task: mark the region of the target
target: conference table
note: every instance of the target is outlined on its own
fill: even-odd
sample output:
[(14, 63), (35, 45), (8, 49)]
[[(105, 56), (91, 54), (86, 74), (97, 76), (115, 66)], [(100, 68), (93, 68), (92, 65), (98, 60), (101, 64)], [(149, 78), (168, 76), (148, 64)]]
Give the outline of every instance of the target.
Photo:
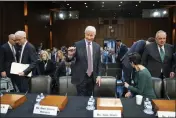
[[(60, 112), (59, 111), (57, 116), (51, 116), (45, 115), (33, 114), (33, 111), (34, 105), (36, 102), (36, 98), (37, 94), (33, 94), (29, 93), (25, 96), (27, 97), (27, 101), (25, 103), (18, 107), (14, 109), (9, 109), (7, 114), (1, 114), (1, 118), (4, 117), (41, 117), (78, 117), (89, 117), (89, 118), (93, 117), (93, 111), (90, 111), (86, 110), (87, 102), (89, 98), (90, 97), (74, 96), (68, 96), (68, 103), (63, 111)], [(120, 98), (123, 106), (123, 117), (156, 117), (154, 113), (154, 115), (148, 115), (143, 112), (144, 107), (142, 106), (144, 105), (136, 105), (136, 103), (135, 98)]]

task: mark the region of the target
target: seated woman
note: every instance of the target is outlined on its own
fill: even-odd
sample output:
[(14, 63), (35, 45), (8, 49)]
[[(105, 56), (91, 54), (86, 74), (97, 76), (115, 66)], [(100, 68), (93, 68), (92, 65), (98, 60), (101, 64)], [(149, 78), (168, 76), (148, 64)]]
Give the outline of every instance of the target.
[[(136, 72), (135, 71), (134, 84), (135, 86), (134, 87), (129, 85), (129, 84), (125, 82), (124, 85), (125, 87), (135, 94), (138, 94), (143, 96), (147, 98), (156, 98), (155, 92), (154, 92), (152, 80), (151, 78), (152, 78), (150, 73), (147, 68), (146, 69), (143, 65), (139, 64), (141, 63), (141, 57), (138, 53), (134, 52), (136, 53), (132, 53), (128, 55), (129, 57), (129, 59), (130, 63), (135, 70)], [(128, 91), (125, 95), (125, 97), (128, 97), (132, 94), (129, 92)]]
[(40, 58), (40, 59), (37, 64), (37, 69), (38, 75), (50, 75), (52, 77), (55, 71), (55, 66), (53, 62), (49, 59), (49, 56), (47, 51), (41, 51)]
[(60, 50), (58, 50), (56, 58), (56, 70), (55, 77), (57, 77), (57, 78), (61, 76), (66, 76), (66, 67), (65, 62), (66, 64), (65, 59), (65, 57), (62, 51)]

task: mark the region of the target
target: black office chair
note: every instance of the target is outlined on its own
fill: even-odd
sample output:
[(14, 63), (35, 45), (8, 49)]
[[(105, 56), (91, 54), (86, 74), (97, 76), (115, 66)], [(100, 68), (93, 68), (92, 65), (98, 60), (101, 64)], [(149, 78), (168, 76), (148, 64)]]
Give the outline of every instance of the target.
[(160, 78), (152, 77), (153, 87), (155, 94), (157, 98), (161, 98), (162, 86), (162, 80)]
[(30, 92), (33, 93), (41, 93), (50, 94), (51, 92), (51, 88), (52, 78), (49, 76), (39, 75), (41, 76), (38, 76), (31, 78), (30, 87)]
[(176, 99), (176, 78), (165, 78), (164, 81), (164, 87), (165, 93), (165, 97), (169, 99)]
[(119, 68), (109, 68), (106, 70), (107, 76), (112, 76), (117, 78), (117, 79), (121, 78), (121, 69)]
[(106, 76), (107, 75), (106, 70), (105, 68), (101, 68), (101, 76)]
[(59, 78), (59, 93), (60, 95), (75, 96), (77, 95), (76, 86), (71, 83), (71, 76), (63, 76)]
[(101, 80), (101, 84), (100, 87), (96, 85), (95, 84), (94, 92), (94, 96), (99, 97), (116, 97), (116, 91), (115, 93), (116, 87), (116, 78), (111, 76), (102, 76)]
[(108, 63), (107, 65), (107, 69), (112, 68), (118, 68), (117, 63)]

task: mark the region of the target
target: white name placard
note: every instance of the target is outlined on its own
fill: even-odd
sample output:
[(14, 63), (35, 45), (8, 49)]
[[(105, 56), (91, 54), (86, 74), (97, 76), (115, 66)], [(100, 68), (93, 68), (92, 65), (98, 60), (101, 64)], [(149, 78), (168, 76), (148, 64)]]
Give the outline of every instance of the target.
[(1, 107), (0, 113), (2, 114), (6, 114), (9, 108), (9, 105), (5, 104), (2, 104), (0, 105)]
[(121, 117), (121, 111), (119, 110), (94, 110), (93, 115), (93, 117)]
[(34, 107), (33, 114), (37, 114), (48, 115), (57, 116), (58, 107), (52, 106), (47, 106), (39, 105), (35, 105)]
[(173, 118), (171, 117), (175, 118), (176, 112), (166, 111), (159, 111), (157, 112), (158, 118), (161, 118), (166, 117)]

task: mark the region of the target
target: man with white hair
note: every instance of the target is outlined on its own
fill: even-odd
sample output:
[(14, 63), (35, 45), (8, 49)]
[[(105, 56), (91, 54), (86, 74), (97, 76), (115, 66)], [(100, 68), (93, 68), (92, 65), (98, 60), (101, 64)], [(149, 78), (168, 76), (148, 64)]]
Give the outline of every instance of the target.
[(29, 82), (26, 76), (24, 75), (28, 75), (36, 66), (37, 58), (38, 60), (37, 54), (35, 48), (32, 44), (27, 41), (26, 37), (26, 33), (23, 31), (17, 31), (15, 34), (15, 39), (17, 43), (19, 48), (17, 48), (17, 52), (16, 57), (18, 63), (26, 64), (30, 64), (30, 66), (22, 72), (19, 73), (19, 76), (17, 85), (21, 93), (22, 92), (26, 92), (29, 88), (28, 82)]
[(96, 33), (96, 31), (95, 27), (91, 26), (87, 26), (85, 30), (85, 38), (82, 40), (75, 43), (74, 47), (69, 47), (68, 50), (68, 56), (69, 60), (73, 60), (71, 61), (72, 63), (71, 67), (72, 71), (72, 78), (71, 82), (76, 85), (77, 93), (78, 96), (91, 96), (94, 89), (94, 83), (95, 83), (99, 86), (100, 86), (101, 76), (100, 70), (101, 62), (101, 56), (100, 45), (93, 41), (95, 37)]
[(146, 46), (142, 57), (142, 63), (150, 72), (153, 77), (156, 77), (163, 78), (163, 76), (167, 78), (171, 77), (172, 78), (174, 77), (174, 73), (172, 69), (173, 61), (173, 46), (169, 44), (166, 43), (166, 39), (167, 35), (165, 31), (159, 30), (156, 34), (155, 38), (155, 42), (150, 44)]

